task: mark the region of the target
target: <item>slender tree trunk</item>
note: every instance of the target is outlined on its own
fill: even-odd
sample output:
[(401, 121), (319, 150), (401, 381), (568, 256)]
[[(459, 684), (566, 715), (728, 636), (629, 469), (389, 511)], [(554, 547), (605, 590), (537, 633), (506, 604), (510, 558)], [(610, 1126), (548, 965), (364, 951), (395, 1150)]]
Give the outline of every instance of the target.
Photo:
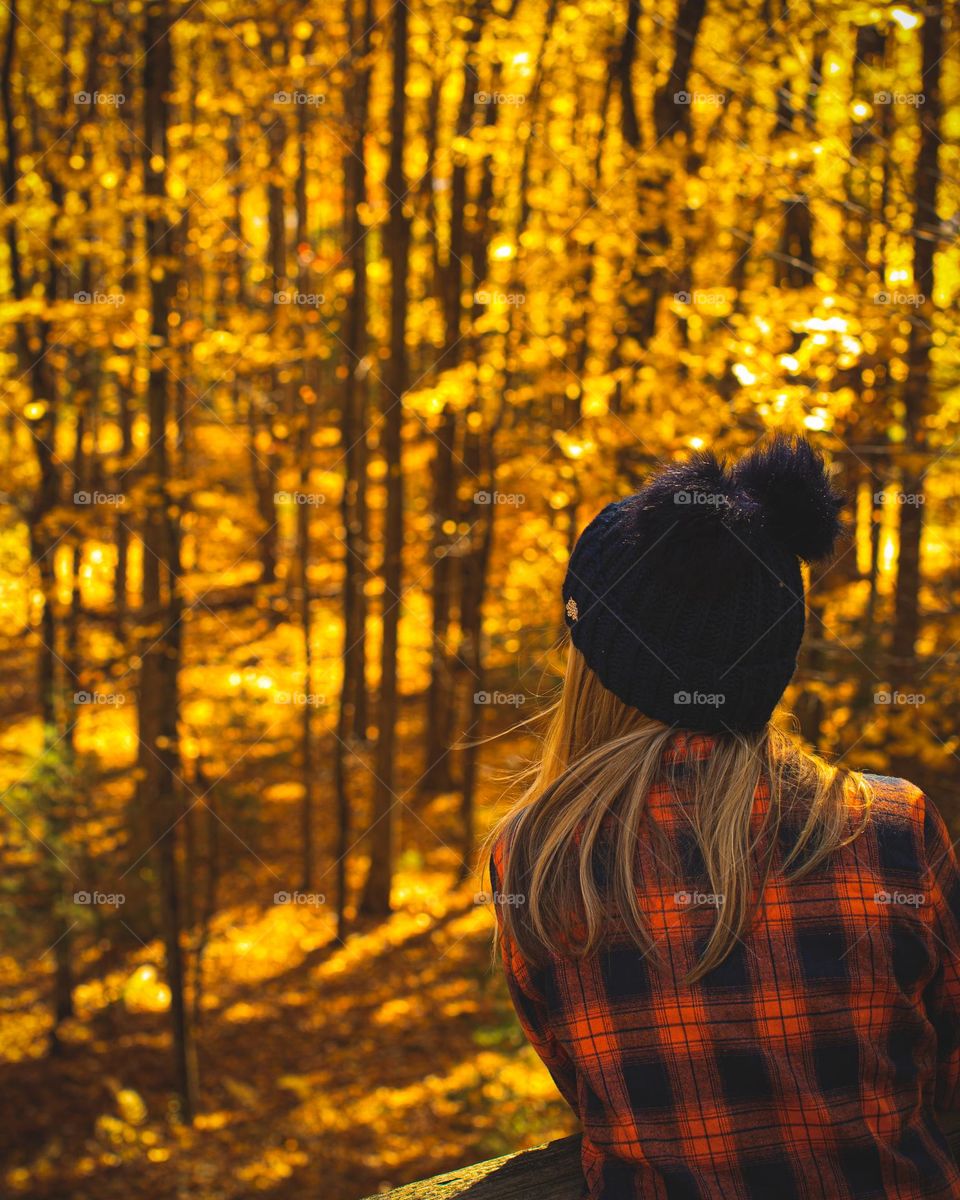
[[(276, 582), (278, 553), (276, 528), (277, 520), (275, 501), (275, 478), (272, 466), (273, 450), (265, 450), (259, 444), (259, 436), (262, 426), (258, 415), (259, 391), (252, 381), (247, 394), (248, 447), (248, 459), (258, 514), (263, 530), (257, 541), (257, 549), (261, 565), (260, 584), (270, 587)], [(269, 391), (269, 383), (264, 390)], [(267, 428), (267, 437), (271, 436)]]
[[(235, 243), (233, 264), (236, 287), (235, 302), (242, 307), (247, 304), (243, 228), (242, 215), (243, 190), (241, 173), (237, 170), (241, 156), (238, 137), (239, 118), (231, 116), (227, 141), (228, 173), (231, 180), (231, 209), (229, 224)], [(222, 300), (226, 303), (227, 295), (222, 293)]]
[[(63, 745), (67, 781), (71, 781), (72, 796), (69, 805), (56, 795), (53, 799), (48, 817), (49, 828), (60, 845), (71, 820), (82, 814), (86, 798), (76, 794), (76, 779), (78, 700), (80, 661), (79, 634), (81, 602), (80, 578), (82, 543), (78, 537), (71, 546), (71, 601), (66, 623), (63, 651), (64, 694), (62, 698), (64, 714)], [(59, 900), (54, 911), (54, 1024), (51, 1040), (51, 1052), (59, 1054), (61, 1047), (59, 1025), (74, 1015), (73, 992), (74, 983), (72, 923), (67, 906), (72, 889), (66, 872), (56, 861), (51, 867)], [(78, 398), (75, 451), (71, 475), (74, 490), (83, 490), (85, 482), (83, 441), (85, 424), (85, 412)]]
[[(63, 664), (65, 669), (66, 731), (67, 754), (72, 762), (76, 757), (76, 733), (78, 708), (74, 698), (80, 687), (81, 660), (79, 640), (82, 601), (80, 575), (82, 560), (82, 540), (78, 537), (71, 548), (71, 601), (65, 629)], [(84, 491), (87, 482), (83, 448), (86, 414), (82, 404), (78, 403), (76, 421), (76, 430), (71, 479), (74, 494)]]
[(313, 407), (308, 405), (301, 415), (300, 462), (300, 485), (301, 495), (297, 510), (297, 540), (299, 560), (299, 589), (300, 615), (304, 648), (304, 693), (301, 720), (301, 746), (303, 797), (301, 814), (302, 890), (309, 892), (312, 888), (315, 872), (314, 819), (316, 780), (313, 722), (314, 706), (312, 691), (313, 669), (311, 604), (309, 571), (310, 549), (310, 516), (311, 506), (307, 501), (311, 486), (310, 481), (312, 454)]
[[(912, 501), (900, 505), (899, 553), (896, 586), (896, 606), (892, 646), (899, 682), (912, 686), (913, 658), (920, 620), (919, 603), (921, 580), (920, 556), (923, 522), (922, 496), (927, 465), (923, 456), (928, 443), (925, 417), (929, 407), (932, 338), (935, 239), (929, 234), (913, 238), (913, 286), (924, 299), (910, 324), (909, 345), (907, 355), (909, 371), (903, 390), (905, 432), (902, 489)], [(943, 0), (936, 0), (926, 8), (922, 30), (922, 93), (926, 100), (917, 110), (921, 133), (915, 176), (914, 226), (919, 230), (937, 225), (938, 151), (940, 145), (941, 101), (940, 86), (943, 52)]]
[(640, 13), (640, 0), (628, 0), (627, 11), (627, 19), (619, 53), (611, 65), (611, 77), (616, 77), (621, 99), (621, 131), (624, 139), (634, 150), (640, 146), (640, 133), (632, 87), (632, 69), (635, 58), (638, 41), (638, 25)]
[[(475, 798), (479, 745), (484, 708), (475, 701), (476, 692), (483, 691), (483, 609), (493, 535), (496, 506), (492, 501), (479, 519), (471, 551), (462, 561), (463, 582), (460, 619), (462, 637), (458, 656), (465, 665), (466, 684), (464, 698), (465, 713), (461, 787), (461, 858), (458, 878), (465, 879), (472, 868), (475, 844)], [(496, 483), (496, 423), (486, 429), (468, 431), (464, 461), (483, 475), (485, 486), (493, 497)]]
[[(295, 327), (295, 343), (300, 355), (301, 402), (291, 401), (295, 407), (300, 436), (298, 460), (299, 466), (300, 495), (297, 510), (297, 545), (299, 560), (299, 593), (300, 615), (304, 647), (304, 700), (301, 718), (301, 746), (303, 795), (301, 817), (302, 864), (302, 891), (312, 891), (315, 873), (315, 847), (314, 814), (316, 803), (316, 786), (313, 683), (312, 618), (309, 569), (310, 557), (311, 470), (313, 462), (313, 438), (315, 410), (315, 396), (308, 386), (305, 333), (302, 318)], [(308, 235), (308, 211), (307, 184), (309, 167), (307, 105), (299, 105), (297, 116), (299, 167), (295, 191), (297, 266), (297, 284), (301, 292), (307, 292), (307, 271), (301, 256), (301, 249), (306, 246)]]
[(450, 703), (453, 687), (453, 670), (448, 645), (453, 583), (453, 559), (449, 552), (453, 542), (444, 526), (455, 519), (456, 477), (454, 460), (457, 425), (455, 412), (449, 407), (444, 409), (439, 427), (435, 435), (436, 449), (434, 463), (434, 534), (433, 538), (431, 675), (427, 699), (427, 729), (426, 768), (421, 779), (421, 787), (424, 792), (448, 790), (452, 785), (449, 752), (450, 728)]
[[(478, 381), (464, 424), (463, 454), (465, 470), (490, 497), (490, 504), (477, 504), (473, 496), (463, 498), (459, 521), (470, 528), (467, 553), (460, 558), (459, 639), (456, 658), (459, 679), (454, 688), (463, 694), (456, 707), (463, 712), (464, 746), (461, 759), (461, 860), (458, 875), (462, 881), (472, 868), (475, 836), (475, 794), (480, 735), (484, 710), (474, 698), (483, 689), (482, 618), (496, 507), (496, 434), (505, 406), (501, 397), (492, 406), (485, 403), (486, 387)], [(481, 179), (475, 201), (469, 253), (476, 281), (486, 287), (492, 226), (489, 214), (494, 205), (494, 181), (493, 164), (489, 155), (483, 159)], [(470, 333), (465, 340), (465, 355), (476, 363), (480, 359), (480, 337), (474, 332), (484, 306), (475, 301)], [(489, 105), (485, 125), (491, 129), (497, 118), (496, 106)], [(491, 93), (499, 91), (498, 67), (494, 68)], [(550, 34), (549, 20), (544, 31), (544, 46)], [(491, 420), (490, 407), (495, 407), (496, 417)]]
[[(120, 505), (115, 516), (115, 536), (117, 556), (113, 587), (114, 601), (114, 625), (115, 635), (120, 643), (124, 641), (127, 616), (127, 597), (129, 562), (130, 531), (124, 517), (124, 506)], [(121, 438), (121, 453), (124, 469), (117, 479), (114, 491), (119, 494), (123, 494), (127, 472), (131, 467), (133, 460), (132, 420), (127, 389), (121, 386), (118, 397), (119, 412), (118, 416)]]
[(364, 913), (382, 915), (389, 912), (393, 863), (396, 732), (398, 704), (398, 639), (402, 602), (402, 581), (404, 521), (402, 455), (402, 395), (407, 385), (407, 353), (405, 341), (408, 303), (407, 282), (409, 250), (409, 223), (402, 206), (406, 189), (403, 168), (403, 154), (405, 138), (408, 10), (403, 3), (394, 8), (393, 55), (393, 85), (390, 123), (391, 145), (387, 184), (391, 202), (387, 237), (391, 268), (390, 349), (382, 392), (383, 448), (386, 465), (387, 508), (385, 516), (383, 578), (381, 676), (378, 703), (378, 734), (371, 829), (369, 835), (370, 865), (361, 906)]
[(212, 920), (217, 910), (219, 882), (221, 871), (220, 841), (221, 821), (218, 815), (216, 789), (206, 772), (201, 759), (197, 759), (194, 783), (197, 794), (203, 796), (205, 802), (200, 806), (204, 819), (205, 882), (200, 919), (200, 932), (193, 952), (193, 988), (191, 1017), (194, 1030), (199, 1030), (203, 1008), (203, 970), (205, 953), (209, 943)]
[(170, 388), (168, 319), (177, 289), (170, 269), (175, 250), (165, 206), (168, 151), (169, 103), (173, 70), (170, 35), (172, 16), (166, 0), (148, 5), (144, 30), (144, 111), (143, 168), (148, 209), (146, 236), (151, 265), (152, 344), (157, 348), (151, 357), (148, 386), (149, 450), (145, 462), (144, 584), (143, 601), (145, 632), (140, 684), (141, 810), (152, 815), (159, 880), (167, 979), (171, 994), (170, 1011), (175, 1083), (184, 1120), (191, 1121), (195, 1108), (195, 1064), (184, 994), (184, 966), (181, 940), (182, 900), (177, 865), (177, 829), (182, 810), (178, 732), (181, 599), (178, 581), (179, 568), (178, 521), (170, 493), (167, 442), (168, 394)]
[[(286, 123), (281, 115), (270, 127), (267, 138), (270, 155), (269, 183), (267, 188), (268, 212), (269, 260), (272, 279), (273, 313), (271, 324), (275, 343), (284, 346), (286, 332), (295, 321), (299, 310), (292, 304), (281, 304), (280, 296), (286, 294), (290, 280), (288, 274), (285, 217), (285, 184), (282, 161), (286, 138)], [(274, 361), (267, 374), (267, 385), (264, 428), (269, 438), (269, 448), (260, 475), (260, 511), (267, 528), (261, 541), (265, 563), (270, 560), (271, 583), (275, 577), (280, 548), (278, 532), (279, 526), (276, 504), (277, 481), (282, 469), (283, 456), (279, 453), (280, 446), (274, 416), (279, 406), (286, 408), (284, 426), (289, 424), (289, 395), (280, 385), (278, 365)], [(285, 578), (289, 587), (291, 577), (288, 571)]]
[(879, 594), (878, 588), (880, 572), (880, 543), (882, 508), (877, 498), (882, 488), (882, 479), (886, 477), (888, 465), (886, 459), (874, 464), (869, 476), (871, 492), (869, 537), (870, 553), (868, 597), (864, 615), (864, 637), (870, 645), (875, 641), (876, 625), (876, 611)]
[[(341, 504), (344, 550), (342, 680), (334, 748), (334, 770), (338, 817), (336, 854), (337, 900), (337, 937), (342, 940), (346, 932), (347, 869), (350, 829), (350, 805), (347, 763), (351, 741), (366, 736), (365, 626), (366, 526), (366, 438), (365, 371), (361, 369), (367, 344), (366, 229), (361, 220), (359, 206), (366, 198), (365, 141), (369, 92), (370, 31), (373, 24), (372, 0), (366, 0), (357, 50), (363, 65), (355, 67), (348, 98), (352, 146), (343, 159), (346, 255), (352, 269), (353, 291), (344, 325), (344, 345), (341, 438), (345, 474)], [(352, 45), (356, 38), (355, 0), (346, 0), (348, 37)]]
[(706, 0), (680, 0), (677, 12), (674, 37), (674, 55), (669, 74), (664, 86), (657, 91), (654, 104), (654, 116), (658, 141), (678, 132), (689, 133), (691, 103), (681, 98), (688, 93), (689, 77), (697, 35), (706, 9)]
[[(857, 122), (852, 126), (849, 162), (844, 180), (849, 209), (846, 225), (845, 241), (852, 252), (853, 259), (848, 268), (854, 279), (865, 277), (868, 271), (867, 259), (874, 206), (872, 199), (875, 189), (873, 177), (874, 151), (877, 145), (877, 120), (871, 119)], [(887, 57), (887, 38), (884, 30), (872, 23), (857, 28), (852, 67), (852, 94), (859, 97), (871, 91), (870, 82)], [(887, 121), (892, 105), (885, 105), (882, 120)], [(881, 159), (886, 160), (886, 152), (881, 150)], [(884, 216), (882, 207), (878, 216)]]
[[(34, 323), (31, 337), (23, 318), (17, 324), (18, 374), (27, 376), (36, 413), (27, 420), (41, 478), (26, 516), (31, 560), (37, 564), (43, 600), (36, 665), (43, 754), (52, 756), (65, 731), (58, 701), (57, 657), (58, 625), (56, 614), (57, 593), (54, 560), (56, 541), (50, 531), (48, 517), (61, 502), (62, 478), (53, 450), (56, 442), (57, 412), (56, 381), (48, 363), (49, 325), (43, 314)], [(60, 1050), (59, 1025), (73, 1013), (72, 985), (72, 961), (68, 922), (63, 909), (69, 886), (62, 867), (52, 865), (53, 903), (49, 916), (54, 948), (55, 971), (52, 1001), (53, 1022), (48, 1051), (55, 1056)], [(6, 148), (3, 170), (3, 203), (13, 208), (17, 202), (19, 144), (17, 120), (12, 91), (20, 21), (18, 0), (10, 0), (0, 82), (0, 92)], [(9, 280), (13, 299), (23, 301), (27, 297), (15, 215), (9, 214), (6, 223)], [(65, 816), (56, 798), (45, 804), (44, 815), (53, 832), (61, 831)], [(57, 301), (57, 255), (51, 251), (46, 283), (47, 303)]]
[[(437, 235), (437, 215), (434, 190), (435, 184), (435, 169), (439, 132), (442, 81), (435, 75), (432, 80), (430, 97), (428, 102), (424, 135), (427, 168), (417, 187), (420, 216), (425, 232), (424, 236), (425, 244), (429, 248), (431, 264), (429, 269), (424, 269), (424, 277), (432, 280), (433, 286), (439, 294), (442, 286), (441, 281), (440, 252)], [(422, 346), (415, 370), (422, 375), (429, 367), (422, 354), (427, 347)]]
[(369, 98), (369, 30), (373, 20), (368, 0), (363, 20), (361, 57), (365, 64), (357, 69), (351, 87), (351, 113), (353, 145), (344, 160), (346, 203), (346, 238), (353, 275), (353, 292), (345, 324), (345, 366), (342, 437), (346, 475), (343, 503), (345, 589), (345, 614), (344, 695), (349, 713), (348, 730), (359, 739), (367, 738), (367, 695), (365, 677), (366, 643), (365, 629), (367, 611), (365, 585), (367, 576), (366, 449), (367, 416), (366, 411), (367, 295), (367, 231), (361, 220), (360, 207), (366, 199), (365, 141)]
[[(450, 624), (456, 585), (456, 558), (452, 552), (457, 546), (457, 516), (457, 489), (456, 448), (458, 441), (457, 413), (447, 406), (435, 436), (436, 449), (434, 464), (432, 609), (432, 656), (430, 684), (427, 701), (427, 728), (426, 769), (420, 780), (423, 792), (448, 790), (452, 785), (449, 751), (454, 713), (455, 669), (450, 649)], [(467, 199), (467, 157), (456, 155), (452, 172), (448, 261), (442, 274), (445, 342), (437, 365), (446, 372), (455, 368), (462, 358), (460, 327), (467, 241), (465, 214)], [(472, 13), (463, 72), (463, 87), (455, 134), (459, 139), (468, 135), (476, 112), (474, 96), (479, 89), (477, 49), (482, 34), (485, 5), (477, 2)]]

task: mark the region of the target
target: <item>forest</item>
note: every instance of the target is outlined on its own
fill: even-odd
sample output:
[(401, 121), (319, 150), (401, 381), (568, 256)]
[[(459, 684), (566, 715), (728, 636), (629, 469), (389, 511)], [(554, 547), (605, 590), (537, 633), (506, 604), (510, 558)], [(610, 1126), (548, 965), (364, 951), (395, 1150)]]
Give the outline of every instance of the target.
[(494, 921), (476, 850), (531, 751), (563, 662), (562, 574), (577, 532), (609, 499), (636, 491), (652, 468), (707, 446), (736, 457), (772, 430), (805, 434), (826, 456), (851, 499), (848, 540), (829, 567), (810, 571), (807, 642), (783, 708), (804, 741), (835, 761), (916, 781), (959, 832), (960, 564), (960, 9), (956, 4), (794, 0), (263, 0), (5, 0), (0, 9), (0, 447), (5, 471), (0, 496), (0, 1059), (3, 1063), (0, 1192), (39, 1200), (315, 1198), (348, 1200), (571, 1132), (572, 1117), (520, 1030), (489, 952)]

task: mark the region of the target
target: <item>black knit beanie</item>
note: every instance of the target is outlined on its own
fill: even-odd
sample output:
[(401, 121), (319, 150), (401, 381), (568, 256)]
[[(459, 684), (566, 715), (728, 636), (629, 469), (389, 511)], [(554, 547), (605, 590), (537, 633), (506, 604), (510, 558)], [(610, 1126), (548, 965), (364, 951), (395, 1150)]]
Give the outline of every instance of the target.
[(708, 732), (758, 731), (768, 722), (794, 671), (804, 628), (804, 596), (800, 561), (815, 562), (829, 557), (843, 528), (838, 515), (845, 498), (831, 486), (821, 455), (804, 439), (778, 436), (729, 467), (711, 452), (701, 452), (654, 475), (638, 493), (606, 506), (583, 531), (572, 553), (563, 588), (566, 619), (575, 646), (606, 688), (627, 704), (669, 725)]

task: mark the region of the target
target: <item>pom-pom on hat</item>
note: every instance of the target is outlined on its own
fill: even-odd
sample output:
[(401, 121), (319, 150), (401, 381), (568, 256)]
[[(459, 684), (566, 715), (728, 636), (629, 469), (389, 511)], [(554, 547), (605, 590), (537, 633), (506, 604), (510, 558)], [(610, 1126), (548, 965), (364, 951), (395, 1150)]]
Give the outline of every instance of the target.
[(839, 516), (845, 498), (833, 487), (820, 454), (804, 439), (778, 435), (731, 466), (709, 451), (658, 471), (638, 493), (608, 505), (584, 529), (571, 556), (563, 588), (564, 613), (574, 644), (605, 686), (627, 704), (671, 726), (711, 732), (750, 732), (760, 730), (771, 716), (793, 674), (804, 629), (804, 595), (800, 561), (817, 562), (830, 556), (843, 529)]

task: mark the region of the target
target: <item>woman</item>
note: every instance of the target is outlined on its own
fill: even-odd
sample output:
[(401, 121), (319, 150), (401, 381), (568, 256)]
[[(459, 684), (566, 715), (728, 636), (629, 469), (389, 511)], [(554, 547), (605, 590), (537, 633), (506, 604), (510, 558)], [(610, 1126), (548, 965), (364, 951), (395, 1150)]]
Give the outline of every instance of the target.
[(590, 1198), (635, 1200), (941, 1200), (960, 1196), (960, 1177), (937, 1117), (960, 1106), (960, 874), (950, 837), (932, 802), (909, 782), (837, 768), (805, 752), (770, 720), (796, 665), (805, 620), (801, 563), (829, 557), (841, 532), (841, 499), (809, 443), (780, 437), (728, 468), (709, 453), (663, 469), (636, 495), (607, 506), (587, 527), (574, 549), (562, 594), (571, 644), (565, 680), (531, 788), (492, 831), (490, 865), (504, 971), (520, 1023), (583, 1125), (582, 1164)]

